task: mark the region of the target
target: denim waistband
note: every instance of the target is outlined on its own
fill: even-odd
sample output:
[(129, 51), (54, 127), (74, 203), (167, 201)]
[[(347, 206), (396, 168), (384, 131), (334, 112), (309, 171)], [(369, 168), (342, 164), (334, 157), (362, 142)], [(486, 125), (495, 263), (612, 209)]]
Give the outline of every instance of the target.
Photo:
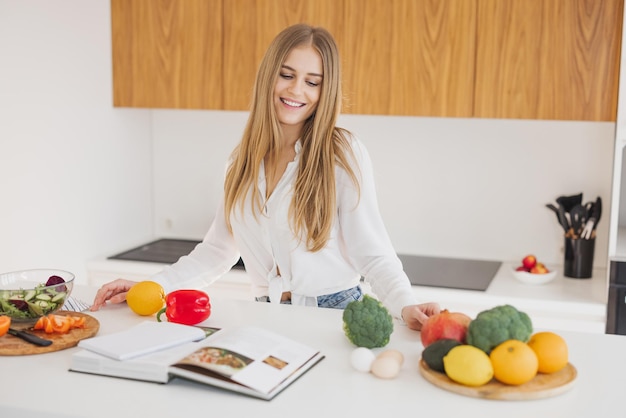
[[(347, 305), (349, 303), (353, 301), (362, 299), (363, 295), (360, 285), (331, 294), (323, 295), (317, 297), (317, 303), (318, 307), (344, 309)], [(270, 302), (269, 296), (263, 296), (257, 297), (254, 299), (259, 302)], [(283, 304), (291, 304), (290, 300), (280, 302)]]

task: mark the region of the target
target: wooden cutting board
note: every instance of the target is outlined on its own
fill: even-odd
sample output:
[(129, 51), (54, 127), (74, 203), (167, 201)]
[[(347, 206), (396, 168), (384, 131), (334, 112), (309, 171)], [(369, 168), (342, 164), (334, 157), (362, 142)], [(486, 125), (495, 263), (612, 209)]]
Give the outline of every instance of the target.
[(420, 372), (425, 379), (436, 386), (455, 393), (467, 396), (487, 399), (508, 400), (522, 400), (539, 399), (551, 397), (564, 393), (574, 385), (577, 375), (577, 369), (570, 363), (563, 369), (557, 372), (549, 374), (544, 374), (540, 373), (532, 380), (522, 385), (514, 386), (502, 384), (494, 379), (483, 386), (476, 387), (472, 387), (459, 384), (453, 381), (444, 374), (430, 369), (424, 361), (420, 360), (419, 368)]
[(80, 340), (91, 337), (96, 335), (99, 329), (99, 321), (95, 318), (84, 313), (67, 311), (58, 311), (54, 315), (68, 315), (72, 316), (85, 317), (85, 327), (73, 329), (66, 334), (60, 334), (56, 333), (48, 334), (41, 330), (32, 330), (32, 325), (26, 326), (20, 326), (20, 324), (12, 324), (12, 328), (23, 330), (27, 331), (42, 338), (54, 341), (51, 345), (44, 347), (38, 346), (27, 342), (19, 338), (9, 334), (0, 337), (0, 355), (10, 356), (40, 354), (57, 351), (76, 346)]

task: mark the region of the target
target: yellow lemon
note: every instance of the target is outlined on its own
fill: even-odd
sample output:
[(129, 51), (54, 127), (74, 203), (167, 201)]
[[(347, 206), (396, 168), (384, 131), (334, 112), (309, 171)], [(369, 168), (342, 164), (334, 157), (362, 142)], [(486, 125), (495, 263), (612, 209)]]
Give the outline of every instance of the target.
[(444, 356), (443, 361), (445, 373), (450, 379), (458, 383), (468, 386), (481, 386), (489, 382), (493, 376), (493, 368), (489, 357), (485, 352), (478, 348), (470, 345), (459, 345), (454, 347)]
[(126, 299), (128, 305), (132, 311), (139, 315), (146, 316), (155, 314), (164, 306), (165, 300), (165, 293), (163, 287), (158, 283), (151, 281), (143, 281), (137, 283), (131, 287), (127, 294)]

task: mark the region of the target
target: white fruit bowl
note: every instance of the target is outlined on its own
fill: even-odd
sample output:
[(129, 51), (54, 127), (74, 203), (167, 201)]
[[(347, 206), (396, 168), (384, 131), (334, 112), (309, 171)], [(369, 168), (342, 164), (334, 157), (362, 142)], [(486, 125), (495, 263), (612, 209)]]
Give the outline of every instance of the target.
[(548, 273), (540, 274), (535, 274), (523, 271), (519, 271), (513, 270), (513, 274), (516, 279), (523, 283), (527, 284), (536, 285), (540, 285), (548, 283), (555, 279), (557, 274), (557, 270), (552, 270)]

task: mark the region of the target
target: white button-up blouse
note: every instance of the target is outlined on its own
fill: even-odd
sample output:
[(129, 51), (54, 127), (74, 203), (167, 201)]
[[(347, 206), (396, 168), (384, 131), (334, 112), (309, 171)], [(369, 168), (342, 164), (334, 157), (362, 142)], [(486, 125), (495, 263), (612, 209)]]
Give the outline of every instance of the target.
[[(373, 292), (389, 310), (392, 315), (400, 319), (402, 307), (417, 303), (409, 281), (394, 250), (379, 212), (371, 161), (365, 146), (357, 139), (352, 139), (352, 146), (358, 167), (355, 171), (360, 181), (360, 195), (348, 174), (341, 168), (336, 168), (337, 213), (327, 245), (317, 252), (307, 251), (305, 240), (298, 240), (290, 227), (288, 215), (301, 152), (301, 142), (296, 142), (296, 157), (289, 164), (270, 197), (264, 202), (263, 213), (254, 217), (248, 197), (243, 214), (236, 208), (231, 221), (233, 232), (229, 232), (225, 222), (223, 200), (219, 205), (215, 218), (203, 241), (187, 255), (150, 279), (163, 285), (166, 292), (186, 286), (211, 283), (230, 270), (241, 256), (251, 283), (253, 296), (269, 296), (271, 301), (278, 302), (283, 291), (291, 291), (292, 304), (315, 305), (315, 297), (335, 293), (358, 285), (362, 277), (370, 284)], [(256, 192), (266, 197), (264, 170), (261, 166)]]

